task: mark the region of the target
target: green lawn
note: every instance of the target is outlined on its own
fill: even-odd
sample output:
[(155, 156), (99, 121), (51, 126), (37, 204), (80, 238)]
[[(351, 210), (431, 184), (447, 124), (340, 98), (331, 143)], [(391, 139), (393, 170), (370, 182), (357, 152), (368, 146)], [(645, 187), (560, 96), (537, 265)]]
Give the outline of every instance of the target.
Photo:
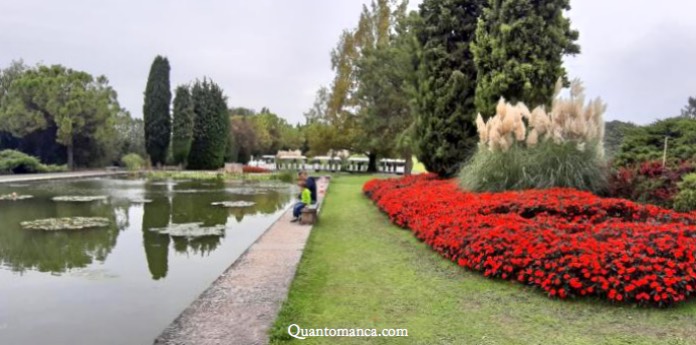
[[(388, 220), (360, 191), (368, 176), (337, 176), (332, 182), (318, 223), (312, 233), (291, 289), (288, 301), (284, 304), (271, 335), (271, 343), (334, 344), (569, 344), (696, 344), (696, 301), (675, 308), (662, 310), (613, 305), (596, 300), (570, 301), (550, 300), (539, 291), (515, 283), (487, 279), (477, 273), (467, 271), (445, 260), (413, 237), (410, 232), (391, 225)], [(305, 328), (407, 328), (409, 338), (312, 338), (297, 340), (286, 335), (289, 324), (297, 324)]]

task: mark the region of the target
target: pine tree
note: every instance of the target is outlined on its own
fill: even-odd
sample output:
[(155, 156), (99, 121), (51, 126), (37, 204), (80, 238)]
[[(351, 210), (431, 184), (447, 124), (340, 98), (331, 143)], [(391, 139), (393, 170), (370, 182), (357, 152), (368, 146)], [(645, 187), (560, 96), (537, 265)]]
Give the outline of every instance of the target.
[(502, 96), (511, 103), (524, 102), (529, 108), (551, 104), (556, 82), (560, 78), (567, 82), (566, 72), (562, 65), (564, 55), (572, 55), (580, 53), (580, 47), (575, 43), (579, 35), (577, 31), (571, 30), (569, 19), (564, 17), (564, 12), (570, 9), (570, 0), (489, 0), (488, 5), (478, 23), (475, 42), (471, 45), (478, 74), (478, 86), (476, 90), (476, 109), (484, 116), (492, 116), (495, 112), (495, 105)]
[(209, 169), (217, 169), (223, 166), (225, 154), (228, 147), (228, 138), (230, 125), (226, 100), (222, 90), (218, 85), (211, 81), (205, 80), (195, 82), (191, 90), (191, 94), (194, 114), (193, 139), (188, 159), (188, 168), (200, 170)]
[(193, 106), (189, 89), (187, 86), (179, 86), (175, 91), (175, 95), (173, 107), (173, 138), (172, 149), (175, 164), (186, 165), (192, 141), (194, 118)]
[(431, 171), (442, 177), (453, 177), (475, 148), (476, 138), (475, 118), (476, 114), (474, 102), (476, 83), (476, 71), (469, 47), (474, 38), (477, 20), (481, 13), (486, 0), (425, 0), (420, 7), (422, 22), (417, 30), (418, 39), (422, 47), (417, 96), (417, 117), (416, 130), (418, 158)]
[(171, 101), (170, 80), (169, 76), (170, 72), (170, 66), (167, 58), (158, 55), (153, 62), (151, 67), (145, 92), (143, 111), (145, 126), (145, 137), (146, 149), (153, 165), (160, 165), (165, 163), (169, 146), (171, 133), (171, 126), (170, 105)]
[(681, 116), (687, 118), (696, 119), (696, 97), (689, 97), (688, 100), (687, 105), (683, 108), (681, 112)]

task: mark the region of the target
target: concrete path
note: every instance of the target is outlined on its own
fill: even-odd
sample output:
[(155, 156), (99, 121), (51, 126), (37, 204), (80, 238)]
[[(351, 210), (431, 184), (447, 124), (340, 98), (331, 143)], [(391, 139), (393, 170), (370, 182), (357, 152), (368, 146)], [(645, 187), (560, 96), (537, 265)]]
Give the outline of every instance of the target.
[(6, 175), (0, 175), (0, 184), (5, 183), (31, 182), (36, 181), (41, 181), (63, 179), (88, 178), (99, 177), (113, 176), (126, 174), (129, 172), (121, 171), (112, 171), (101, 170), (97, 171), (86, 171), (72, 172), (54, 173), (32, 174)]
[[(155, 344), (180, 345), (216, 345), (229, 344), (252, 345), (268, 343), (268, 331), (273, 324), (283, 302), (286, 298), (307, 240), (311, 231), (311, 226), (303, 226), (296, 223), (290, 223), (292, 210), (288, 210), (234, 263), (155, 340)], [(323, 198), (328, 184), (328, 180), (320, 179), (318, 183), (319, 203), (323, 202)]]

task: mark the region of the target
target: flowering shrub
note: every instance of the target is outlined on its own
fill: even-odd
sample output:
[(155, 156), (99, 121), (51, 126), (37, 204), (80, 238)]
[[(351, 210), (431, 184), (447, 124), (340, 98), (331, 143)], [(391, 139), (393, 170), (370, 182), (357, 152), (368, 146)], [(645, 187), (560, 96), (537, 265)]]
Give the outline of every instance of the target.
[(243, 168), (243, 173), (267, 173), (271, 171), (269, 170), (264, 168), (252, 166), (244, 165)]
[(661, 161), (649, 161), (633, 166), (621, 167), (610, 177), (609, 192), (612, 197), (619, 197), (639, 202), (652, 204), (670, 208), (673, 207), (673, 200), (679, 190), (678, 184), (685, 175), (696, 171), (696, 169), (690, 162), (673, 163), (663, 166)]
[(551, 297), (564, 298), (595, 296), (617, 302), (633, 302), (643, 305), (666, 306), (689, 299), (696, 288), (696, 214), (679, 213), (654, 206), (634, 203), (623, 199), (602, 198), (590, 193), (569, 189), (532, 190), (497, 193), (469, 193), (459, 190), (454, 180), (437, 180), (433, 175), (418, 175), (399, 179), (369, 181), (363, 188), (364, 193), (399, 226), (410, 229), (415, 235), (445, 257), (463, 267), (482, 272), (485, 276), (512, 280), (539, 287)]

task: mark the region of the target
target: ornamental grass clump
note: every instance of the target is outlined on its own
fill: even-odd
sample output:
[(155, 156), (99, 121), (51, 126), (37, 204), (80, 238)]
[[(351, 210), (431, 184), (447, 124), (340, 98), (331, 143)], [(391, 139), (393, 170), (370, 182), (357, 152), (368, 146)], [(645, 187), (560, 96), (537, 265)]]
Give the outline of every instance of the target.
[(496, 109), (496, 115), (485, 121), (479, 113), (476, 122), (480, 141), (477, 152), (464, 167), (461, 173), (461, 186), (467, 190), (479, 192), (564, 187), (600, 192), (606, 188), (606, 167), (603, 148), (604, 126), (603, 115), (607, 106), (599, 99), (586, 102), (581, 81), (576, 80), (571, 83), (569, 98), (558, 97), (562, 89), (562, 83), (558, 82), (550, 112), (543, 107), (538, 107), (530, 111), (523, 103), (511, 104), (501, 98)]

